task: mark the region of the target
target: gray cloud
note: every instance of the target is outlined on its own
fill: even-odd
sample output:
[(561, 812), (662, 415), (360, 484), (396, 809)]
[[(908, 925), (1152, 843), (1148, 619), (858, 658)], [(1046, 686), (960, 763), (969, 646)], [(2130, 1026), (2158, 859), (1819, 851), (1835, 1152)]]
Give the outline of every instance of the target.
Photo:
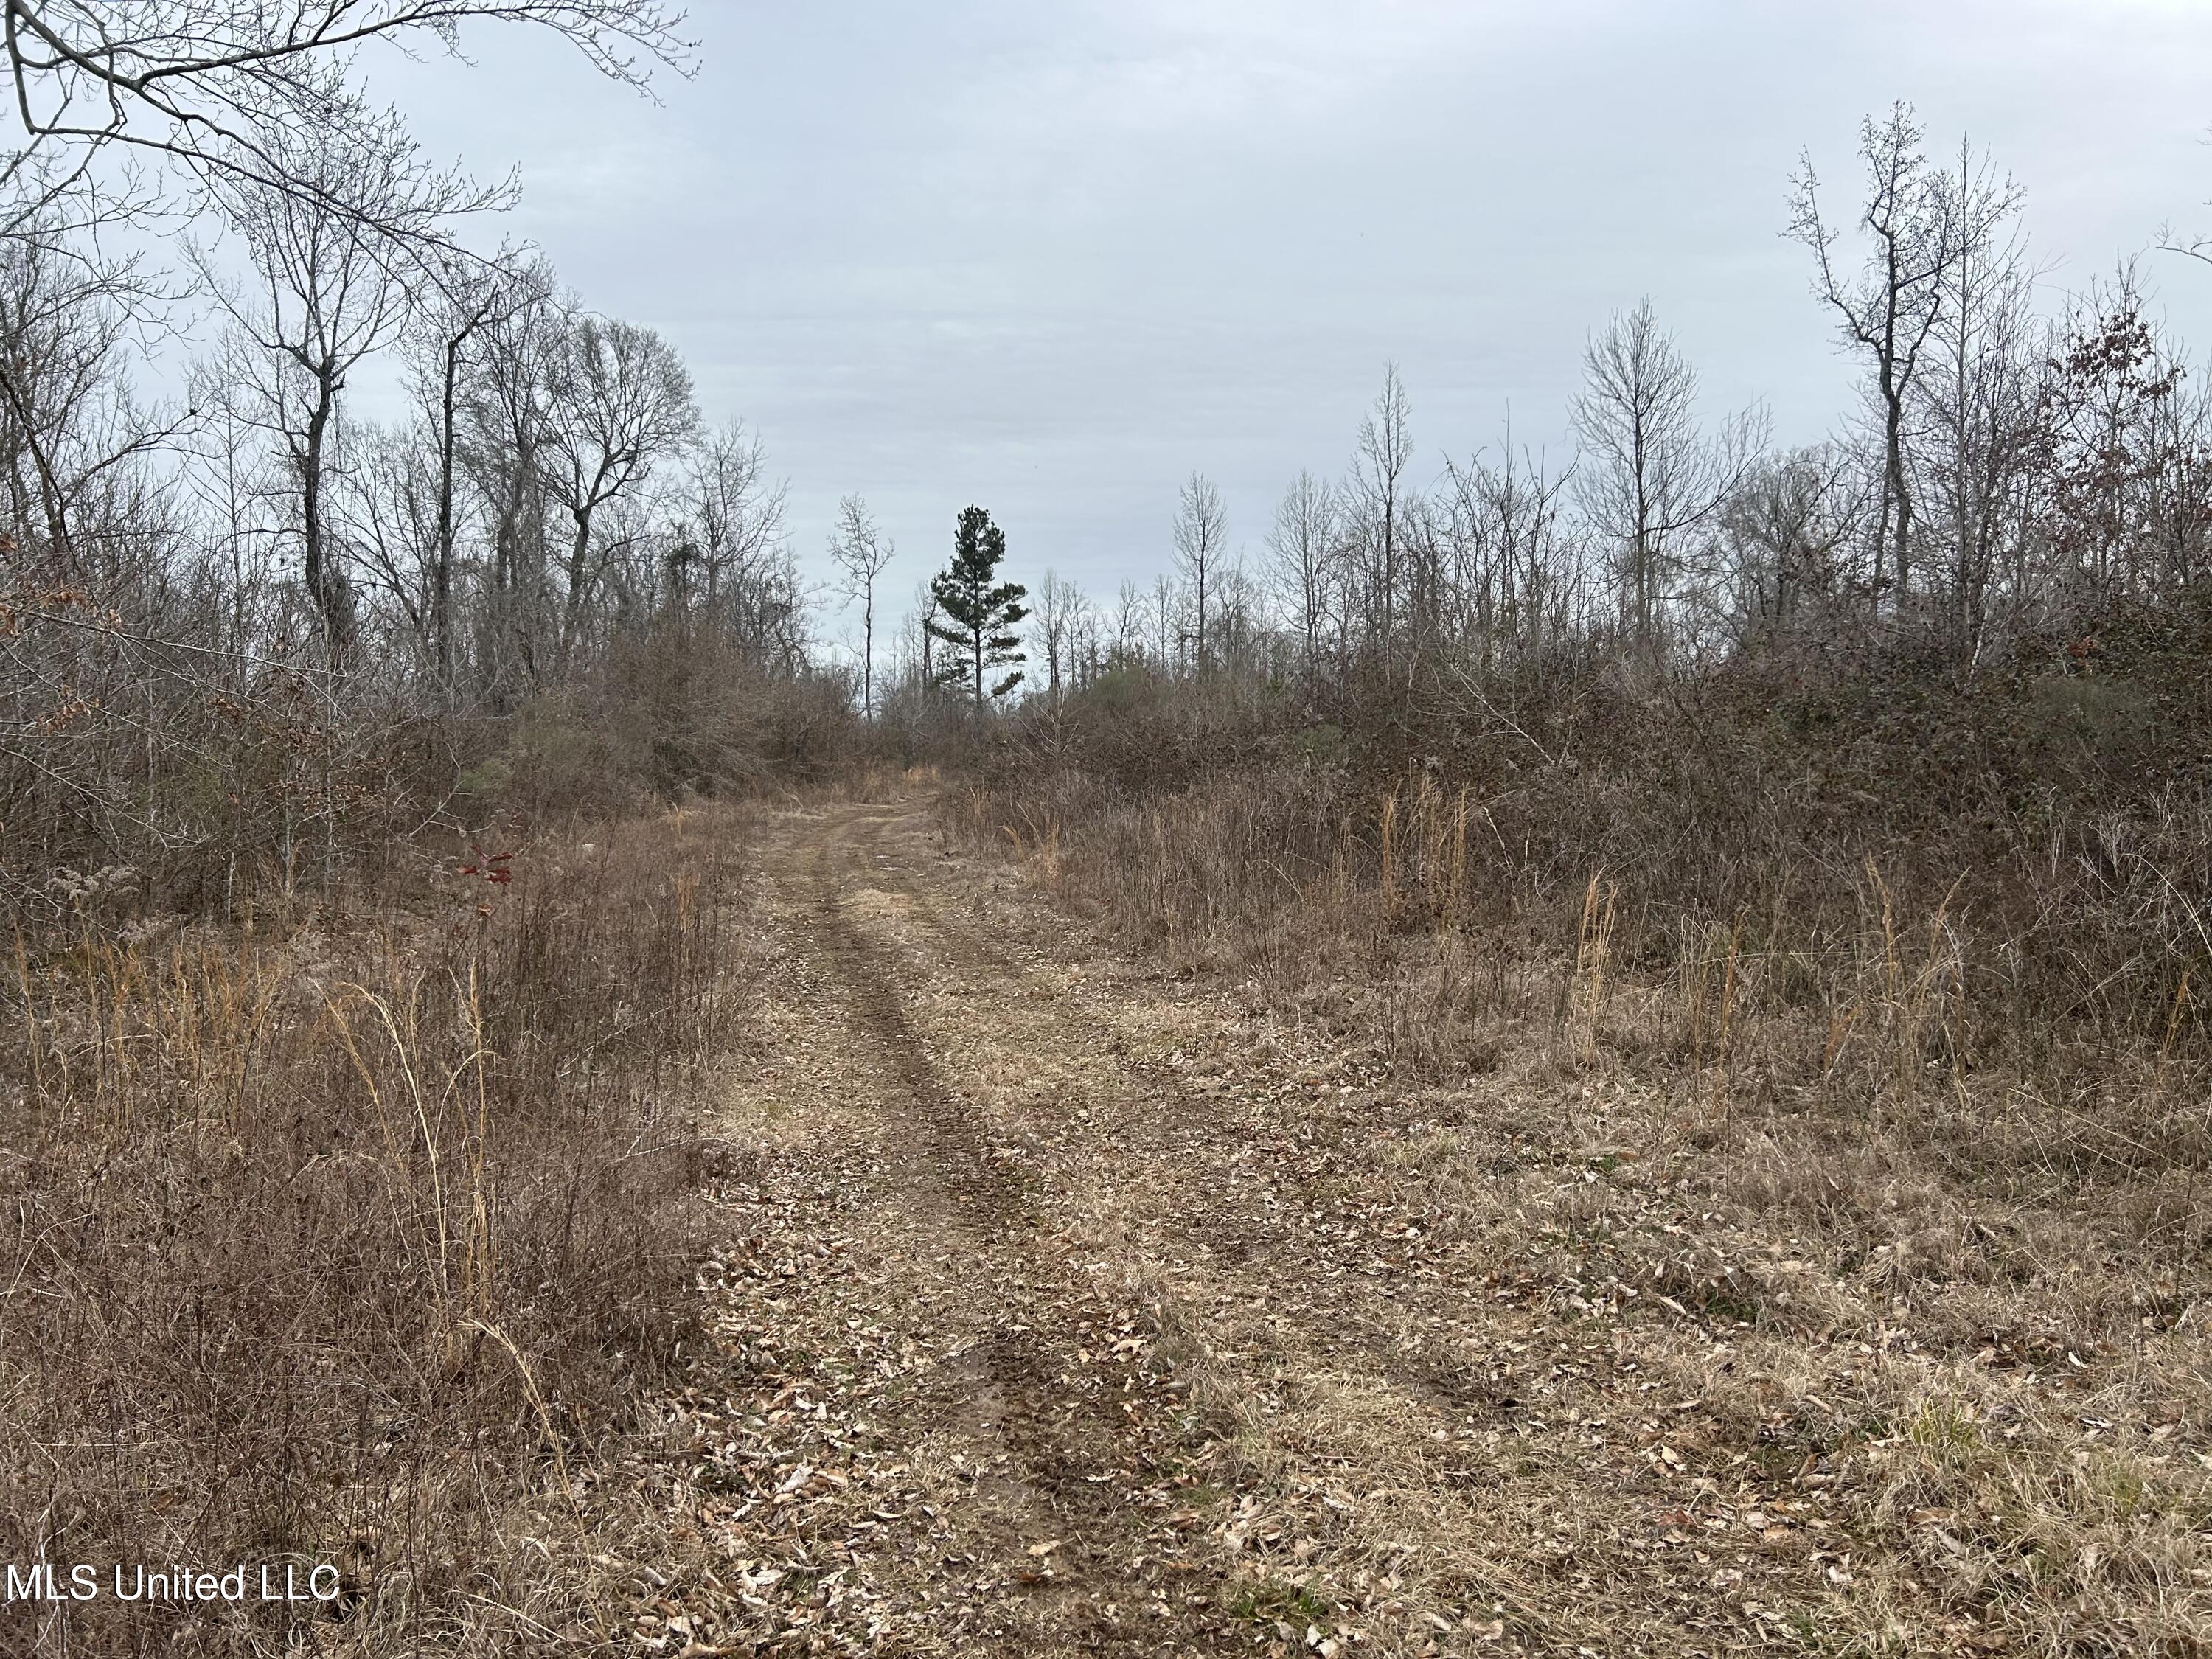
[[(487, 33), (469, 43), (482, 65), (371, 64), (375, 85), (409, 107), (430, 144), (489, 173), (518, 163), (527, 194), (511, 229), (540, 241), (594, 307), (664, 329), (692, 362), (710, 416), (744, 415), (792, 483), (793, 536), (811, 560), (842, 492), (863, 491), (901, 545), (900, 589), (942, 557), (957, 509), (980, 501), (1006, 526), (1016, 563), (1032, 576), (1048, 562), (1098, 588), (1164, 563), (1176, 481), (1195, 465), (1222, 484), (1234, 538), (1257, 544), (1275, 495), (1299, 465), (1338, 469), (1387, 358), (1401, 364), (1428, 464), (1495, 441), (1510, 405), (1516, 434), (1559, 453), (1586, 331), (1645, 293), (1703, 370), (1714, 410), (1764, 397), (1784, 439), (1818, 437), (1849, 410), (1850, 373), (1808, 292), (1802, 252), (1780, 239), (1787, 175), (1808, 144), (1838, 208), (1853, 199), (1856, 125), (1897, 96), (1915, 101), (1939, 149), (1969, 133), (2021, 179), (2055, 304), (2172, 221), (2210, 225), (2212, 11), (2195, 4), (1445, 3), (1445, 0), (1132, 0), (1044, 5), (952, 0), (941, 4), (702, 5), (702, 72), (653, 105), (602, 84), (548, 44)], [(2212, 309), (2212, 270), (2161, 255), (2149, 267), (2175, 324), (2202, 339)]]

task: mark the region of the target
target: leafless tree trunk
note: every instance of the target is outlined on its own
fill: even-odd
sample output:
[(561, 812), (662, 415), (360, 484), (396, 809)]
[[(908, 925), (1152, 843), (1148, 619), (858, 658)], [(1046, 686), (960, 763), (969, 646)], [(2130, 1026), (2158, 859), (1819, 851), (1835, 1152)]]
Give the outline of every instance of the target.
[(896, 553), (896, 544), (881, 536), (861, 496), (850, 494), (839, 502), (838, 528), (830, 543), (831, 557), (845, 577), (847, 595), (861, 602), (863, 617), (863, 718), (872, 722), (875, 714), (872, 687), (874, 585)]
[(1649, 665), (1664, 650), (1662, 622), (1670, 583), (1682, 569), (1682, 539), (1714, 515), (1746, 473), (1764, 443), (1764, 421), (1756, 410), (1737, 417), (1711, 441), (1699, 433), (1696, 420), (1697, 374), (1656, 323), (1647, 300), (1626, 314), (1616, 314), (1585, 351), (1584, 386), (1572, 409), (1573, 427), (1583, 447), (1576, 476), (1577, 496), (1593, 527), (1612, 544), (1632, 649)]
[(1076, 640), (1089, 620), (1089, 603), (1080, 590), (1048, 568), (1036, 592), (1033, 613), (1046, 657), (1048, 701), (1055, 711), (1061, 706), (1065, 678), (1073, 665)]
[(572, 524), (557, 648), (563, 665), (573, 660), (605, 568), (607, 550), (593, 541), (594, 519), (604, 507), (642, 484), (656, 465), (693, 444), (700, 427), (689, 373), (661, 336), (635, 325), (586, 315), (576, 319), (562, 345), (551, 410), (552, 492)]
[(460, 530), (457, 501), (463, 396), (474, 349), (520, 312), (550, 298), (542, 269), (502, 259), (488, 267), (465, 258), (447, 258), (435, 266), (431, 284), (434, 298), (417, 310), (415, 398), (429, 420), (435, 451), (435, 521), (427, 618), (434, 667), (440, 683), (452, 694), (456, 640), (453, 588)]
[(540, 642), (549, 626), (547, 520), (553, 505), (550, 477), (554, 406), (573, 307), (557, 296), (553, 272), (541, 262), (520, 268), (516, 282), (540, 296), (537, 302), (505, 313), (481, 333), (470, 384), (459, 403), (457, 447), (461, 466), (481, 498), (490, 523), (491, 542), (483, 629), (487, 643), (486, 682), (495, 707), (503, 702), (511, 678), (534, 685), (544, 668)]
[(1447, 462), (1448, 506), (1454, 534), (1485, 591), (1474, 600), (1474, 609), (1487, 620), (1479, 647), (1482, 668), (1541, 680), (1584, 623), (1585, 584), (1581, 550), (1562, 520), (1569, 478), (1548, 472), (1541, 460), (1516, 447), (1509, 427), (1496, 465), (1476, 454), (1464, 467)]
[(1301, 674), (1309, 702), (1317, 680), (1333, 566), (1340, 556), (1339, 504), (1330, 484), (1302, 470), (1278, 507), (1268, 542), (1275, 584), (1299, 631)]
[[(2009, 542), (2028, 534), (2048, 351), (2045, 331), (2033, 315), (2033, 277), (2018, 234), (2000, 243), (1991, 218), (1989, 234), (1966, 240), (1946, 276), (1913, 424), (1916, 470), (1941, 519), (1949, 546), (1944, 580), (1957, 640), (1969, 661), (1980, 656), (1988, 624), (1990, 589)], [(2009, 204), (2014, 193), (1962, 144), (1949, 189), (1974, 221), (1976, 203)]]
[(1946, 173), (1930, 167), (1922, 149), (1923, 131), (1901, 102), (1879, 125), (1870, 118), (1862, 125), (1861, 152), (1868, 173), (1868, 197), (1858, 222), (1870, 240), (1860, 271), (1846, 276), (1834, 257), (1839, 233), (1824, 220), (1809, 155), (1792, 183), (1790, 234), (1812, 251), (1817, 264), (1816, 292), (1838, 316), (1844, 337), (1869, 360), (1882, 428), (1883, 490), (1876, 523), (1874, 563), (1877, 571), (1893, 571), (1898, 605), (1908, 603), (1911, 580), (1914, 506), (1906, 459), (1906, 413), (1925, 346), (1943, 308), (1946, 285), (1966, 251), (1982, 246), (2016, 209), (2019, 195), (2009, 181), (1962, 193)]
[(1194, 471), (1182, 486), (1175, 527), (1175, 544), (1178, 563), (1191, 585), (1195, 602), (1194, 655), (1197, 670), (1202, 673), (1208, 665), (1207, 627), (1210, 579), (1223, 552), (1225, 538), (1225, 514), (1218, 489), (1200, 473)]
[(211, 255), (198, 249), (194, 258), (243, 348), (232, 354), (232, 367), (251, 390), (258, 422), (281, 449), (293, 479), (305, 585), (328, 653), (339, 655), (352, 623), (349, 581), (330, 532), (329, 476), (340, 395), (353, 368), (395, 337), (405, 319), (411, 268), (385, 226), (432, 225), (460, 201), (456, 190), (434, 188), (392, 164), (386, 150), (305, 131), (275, 139), (289, 174), (313, 181), (315, 195), (353, 203), (353, 215), (333, 214), (304, 195), (228, 176), (216, 181), (214, 193), (252, 264), (252, 287), (229, 283)]
[(1734, 492), (1721, 513), (1715, 536), (1719, 591), (1712, 596), (1717, 626), (1735, 649), (1753, 649), (1776, 645), (1817, 628), (1831, 635), (1869, 581), (1869, 573), (1852, 565), (1853, 550), (1859, 545), (1869, 488), (1878, 486), (1856, 457), (1835, 447), (1814, 447), (1762, 459)]
[(1400, 574), (1399, 514), (1404, 478), (1413, 457), (1410, 404), (1395, 363), (1387, 365), (1384, 384), (1359, 431), (1353, 460), (1352, 489), (1369, 523), (1378, 566), (1374, 617), (1386, 683), (1391, 675)]
[(1111, 620), (1112, 637), (1110, 656), (1114, 667), (1127, 668), (1140, 661), (1143, 653), (1145, 594), (1136, 582), (1126, 578), (1119, 586)]
[(112, 574), (98, 568), (94, 549), (80, 549), (70, 526), (80, 503), (98, 496), (104, 482), (173, 435), (185, 422), (143, 415), (133, 404), (126, 381), (126, 343), (133, 315), (158, 296), (158, 288), (129, 261), (88, 261), (77, 255), (57, 226), (33, 225), (0, 244), (0, 465), (19, 538), (30, 538), (43, 531), (46, 574), (64, 583)]
[(943, 614), (929, 581), (926, 579), (919, 584), (913, 616), (921, 638), (919, 646), (922, 690), (927, 695), (938, 690), (939, 678), (934, 657), (935, 626), (942, 623)]

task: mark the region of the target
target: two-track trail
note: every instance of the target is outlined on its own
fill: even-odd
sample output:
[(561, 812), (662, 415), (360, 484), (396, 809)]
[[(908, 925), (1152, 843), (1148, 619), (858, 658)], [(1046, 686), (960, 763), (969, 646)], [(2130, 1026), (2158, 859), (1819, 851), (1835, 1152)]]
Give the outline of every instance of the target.
[(1010, 1654), (1422, 1653), (1612, 1650), (1601, 1614), (1577, 1613), (1595, 1587), (1642, 1576), (1660, 1610), (1674, 1594), (1639, 1553), (1579, 1520), (1562, 1486), (1590, 1477), (1596, 1459), (1527, 1409), (1613, 1387), (1620, 1353), (1607, 1339), (1534, 1335), (1544, 1314), (1501, 1294), (1476, 1230), (1453, 1227), (1418, 1176), (1434, 1103), (1400, 1092), (1218, 988), (1204, 991), (1109, 950), (988, 861), (951, 854), (921, 803), (793, 810), (769, 821), (759, 846), (750, 1049), (726, 1074), (722, 1133), (746, 1154), (715, 1199), (723, 1245), (707, 1279), (723, 1340), (672, 1418), (678, 1507), (728, 1596), (727, 1616), (641, 1628), (651, 1651)]

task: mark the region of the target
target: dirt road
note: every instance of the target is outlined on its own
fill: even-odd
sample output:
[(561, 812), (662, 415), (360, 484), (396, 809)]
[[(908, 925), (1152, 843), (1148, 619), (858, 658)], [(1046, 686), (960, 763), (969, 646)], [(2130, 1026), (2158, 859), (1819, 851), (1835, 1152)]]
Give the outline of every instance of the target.
[[(988, 862), (951, 854), (921, 805), (866, 804), (788, 813), (762, 845), (757, 1051), (732, 1068), (720, 1109), (732, 1143), (761, 1152), (716, 1197), (728, 1240), (710, 1277), (725, 1347), (685, 1405), (685, 1508), (718, 1576), (763, 1634), (726, 1648), (686, 1622), (642, 1633), (664, 1651), (1108, 1654), (1718, 1651), (1759, 1644), (1819, 1598), (1820, 1550), (1766, 1568), (1705, 1536), (1724, 1506), (1692, 1516), (1705, 1407), (1687, 1382), (1638, 1363), (1616, 1324), (1580, 1320), (1485, 1243), (1498, 1196), (1466, 1189), (1467, 1171), (1525, 1201), (1525, 1166), (1569, 1190), (1598, 1177), (1560, 1159), (1556, 1122), (1518, 1120), (1501, 1103), (1389, 1085), (1358, 1048), (1115, 953)], [(1766, 1599), (1718, 1593), (1737, 1559), (1773, 1581)], [(1619, 1500), (1648, 1478), (1650, 1523), (1623, 1528)]]

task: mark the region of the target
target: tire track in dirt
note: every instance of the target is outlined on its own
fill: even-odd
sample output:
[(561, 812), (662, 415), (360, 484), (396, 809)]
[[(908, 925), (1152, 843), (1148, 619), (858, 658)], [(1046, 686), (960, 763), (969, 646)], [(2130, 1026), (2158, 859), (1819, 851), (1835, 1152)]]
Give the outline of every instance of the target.
[[(838, 1058), (854, 1085), (842, 1091), (851, 1126), (865, 1116), (887, 1152), (876, 1181), (895, 1218), (888, 1227), (924, 1243), (908, 1257), (951, 1280), (957, 1330), (926, 1334), (945, 1339), (946, 1357), (896, 1428), (911, 1442), (962, 1445), (966, 1466), (993, 1471), (976, 1488), (982, 1503), (965, 1519), (981, 1578), (1025, 1586), (1019, 1620), (991, 1633), (997, 1650), (1097, 1653), (1214, 1651), (1218, 1632), (1146, 1591), (1163, 1574), (1144, 1547), (1143, 1489), (1158, 1483), (1164, 1449), (1141, 1432), (1129, 1399), (1160, 1379), (1139, 1376), (1131, 1357), (1107, 1352), (1127, 1319), (1052, 1247), (1037, 1201), (934, 1060), (908, 988), (935, 966), (901, 960), (875, 918), (854, 915), (888, 818), (866, 812), (832, 817), (805, 856), (775, 859), (769, 874), (786, 892), (793, 957), (839, 1006)], [(931, 931), (930, 943), (961, 978), (1006, 981), (1011, 964), (978, 963), (960, 930)], [(1138, 1607), (1166, 1622), (1134, 1633), (1122, 1609)]]
[(724, 1078), (728, 1138), (753, 1152), (722, 1202), (731, 1226), (714, 1261), (720, 1349), (687, 1398), (673, 1480), (737, 1607), (689, 1648), (663, 1623), (664, 1655), (1334, 1655), (1446, 1656), (1888, 1651), (1886, 1602), (1854, 1603), (1844, 1482), (1864, 1478), (1849, 1444), (1812, 1439), (1833, 1407), (1804, 1430), (1768, 1402), (1785, 1397), (1771, 1340), (1638, 1287), (1676, 1266), (1694, 1209), (1663, 1097), (1622, 1104), (1593, 1139), (1560, 1133), (1577, 1080), (1533, 1046), (1518, 1070), (1433, 1087), (1390, 1074), (1345, 1019), (1308, 1021), (1254, 989), (1178, 977), (1121, 951), (996, 860), (957, 853), (921, 801), (788, 811), (762, 837), (750, 1054)]
[[(1164, 1161), (1186, 1173), (1212, 1168), (1222, 1150), (1220, 1140), (1134, 1097), (1162, 1091), (1164, 1079), (1140, 1070), (1127, 1052), (1127, 1034), (1116, 1023), (1037, 976), (1033, 967), (951, 914), (943, 891), (908, 873), (896, 889), (929, 933), (932, 945), (973, 980), (1014, 988), (1025, 1005), (1048, 1005), (1062, 1040), (1073, 1038), (1100, 1062), (1085, 1081), (1087, 1100), (1101, 1120), (1114, 1125), (1123, 1156), (1133, 1151), (1131, 1131), (1144, 1131)], [(1328, 1325), (1342, 1358), (1355, 1358), (1371, 1370), (1373, 1383), (1388, 1385), (1433, 1408), (1440, 1422), (1458, 1425), (1470, 1407), (1488, 1407), (1490, 1392), (1454, 1376), (1432, 1356), (1407, 1355), (1369, 1310), (1354, 1307), (1336, 1310)], [(1262, 1301), (1277, 1290), (1285, 1263), (1258, 1248), (1266, 1224), (1222, 1194), (1207, 1201), (1182, 1205), (1166, 1237), (1205, 1255), (1218, 1293), (1227, 1300)], [(898, 818), (887, 813), (854, 820), (860, 850), (881, 857), (880, 842)], [(1295, 1250), (1296, 1235), (1286, 1231), (1275, 1245)], [(1279, 1346), (1270, 1333), (1254, 1335), (1273, 1352)], [(1278, 1184), (1271, 1171), (1259, 1183), (1270, 1188)]]
[[(961, 1249), (984, 1261), (994, 1251), (1018, 1251), (1038, 1224), (1035, 1206), (994, 1163), (975, 1121), (951, 1092), (925, 1051), (879, 951), (871, 946), (846, 913), (841, 895), (840, 836), (823, 842), (815, 858), (816, 899), (824, 957), (849, 992), (861, 1026), (873, 1041), (876, 1055), (900, 1085), (896, 1109), (926, 1132), (898, 1172), (904, 1189), (941, 1210)], [(1082, 1471), (1087, 1461), (1052, 1427), (1057, 1402), (1038, 1398), (1049, 1380), (1035, 1327), (994, 1331), (962, 1353), (959, 1376), (978, 1425), (1005, 1441), (1037, 1495), (1077, 1533), (1075, 1541), (1087, 1550), (1103, 1516)]]
[[(1197, 1096), (1144, 1022), (1158, 975), (1145, 976), (1139, 997), (1079, 998), (1049, 971), (1073, 942), (1060, 933), (1036, 949), (1034, 908), (927, 868), (913, 846), (888, 870), (884, 842), (896, 831), (916, 837), (912, 815), (885, 810), (845, 825), (919, 928), (927, 954), (947, 964), (965, 991), (988, 986), (1006, 1008), (1023, 1010), (1028, 1048), (1040, 1060), (1073, 1058), (1080, 1068), (1073, 1098), (1048, 1111), (1030, 1102), (1006, 1131), (1040, 1130), (1075, 1141), (1049, 1192), (1056, 1208), (1098, 1207), (1100, 1167), (1120, 1167), (1148, 1200), (1125, 1244), (1125, 1270), (1179, 1264), (1182, 1306), (1164, 1316), (1204, 1333), (1224, 1422), (1275, 1413), (1287, 1395), (1299, 1425), (1261, 1454), (1277, 1474), (1334, 1475), (1337, 1489), (1407, 1499), (1409, 1510), (1394, 1521), (1383, 1511), (1348, 1527), (1340, 1500), (1324, 1500), (1316, 1529), (1415, 1539), (1429, 1528), (1408, 1524), (1417, 1509), (1430, 1521), (1435, 1589), (1456, 1616), (1442, 1623), (1433, 1609), (1415, 1618), (1413, 1650), (1436, 1652), (1437, 1632), (1487, 1632), (1487, 1621), (1468, 1614), (1510, 1588), (1533, 1631), (1549, 1623), (1531, 1604), (1545, 1593), (1523, 1574), (1468, 1546), (1491, 1494), (1454, 1450), (1477, 1426), (1497, 1425), (1501, 1392), (1469, 1373), (1465, 1358), (1404, 1344), (1417, 1316), (1392, 1279), (1344, 1274), (1333, 1253), (1281, 1219), (1304, 1207), (1297, 1181), (1276, 1155), (1253, 1158), (1268, 1141), (1265, 1113), (1230, 1113), (1227, 1099)], [(1230, 1016), (1218, 999), (1194, 997), (1187, 1006), (1192, 1033), (1212, 1040)], [(1469, 1311), (1472, 1296), (1453, 1290), (1443, 1299)], [(1411, 1547), (1382, 1541), (1386, 1559)], [(1258, 1634), (1272, 1622), (1246, 1611)], [(1295, 1571), (1261, 1583), (1295, 1583)]]
[[(951, 855), (923, 808), (903, 803), (791, 812), (760, 845), (784, 1035), (761, 1103), (786, 1119), (787, 1182), (757, 1207), (815, 1207), (796, 1224), (836, 1243), (804, 1268), (810, 1297), (754, 1325), (772, 1340), (833, 1352), (843, 1326), (884, 1327), (921, 1354), (875, 1427), (902, 1491), (872, 1492), (870, 1512), (905, 1516), (874, 1536), (868, 1593), (909, 1644), (854, 1638), (853, 1651), (1142, 1655), (1298, 1650), (1473, 1653), (1497, 1627), (1489, 1606), (1502, 1590), (1525, 1606), (1544, 1589), (1474, 1542), (1490, 1496), (1468, 1462), (1477, 1398), (1460, 1395), (1443, 1352), (1401, 1348), (1413, 1312), (1393, 1282), (1346, 1271), (1340, 1249), (1320, 1237), (1277, 1089), (1293, 1060), (1249, 1056), (1234, 1004), (1107, 951), (986, 864)], [(785, 1382), (818, 1400), (830, 1382), (817, 1367)], [(1210, 1052), (1236, 1059), (1233, 1078), (1193, 1061)]]

